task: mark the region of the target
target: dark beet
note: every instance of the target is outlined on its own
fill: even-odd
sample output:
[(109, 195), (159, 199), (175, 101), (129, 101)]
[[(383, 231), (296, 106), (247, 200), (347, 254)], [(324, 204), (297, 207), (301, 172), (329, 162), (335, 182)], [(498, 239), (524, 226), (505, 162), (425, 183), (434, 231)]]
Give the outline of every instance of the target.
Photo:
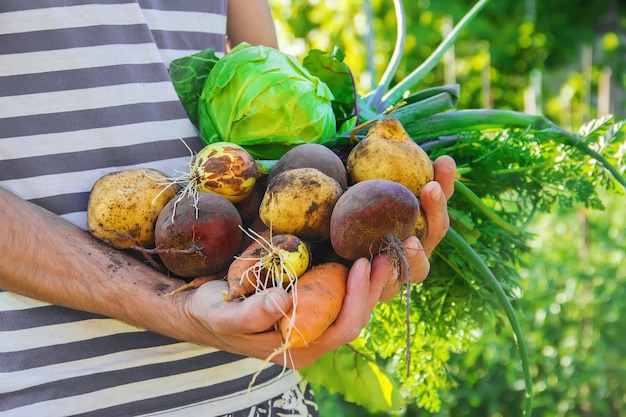
[(240, 246), (243, 233), (241, 229), (242, 220), (235, 206), (225, 198), (216, 194), (205, 192), (198, 192), (197, 200), (190, 196), (172, 199), (161, 212), (157, 220), (155, 230), (155, 239), (157, 247), (155, 251), (169, 271), (181, 277), (193, 277), (215, 273), (223, 269), (232, 261)]
[(400, 272), (398, 279), (404, 278), (406, 285), (405, 307), (406, 311), (406, 357), (407, 375), (410, 368), (410, 346), (411, 328), (410, 319), (411, 285), (410, 268), (402, 242), (406, 238), (414, 234), (417, 221), (420, 214), (420, 204), (416, 196), (405, 186), (389, 180), (374, 179), (358, 182), (343, 193), (336, 204), (331, 217), (331, 245), (338, 255), (349, 260), (355, 260), (361, 257), (372, 258), (380, 253), (386, 253), (395, 270)]
[(268, 175), (268, 182), (277, 175), (287, 170), (299, 168), (315, 168), (334, 179), (341, 185), (342, 189), (346, 189), (348, 182), (347, 171), (340, 157), (324, 145), (311, 143), (298, 145), (287, 152), (279, 159)]
[(391, 245), (400, 242), (414, 233), (415, 227), (419, 214), (419, 201), (409, 189), (398, 183), (381, 179), (362, 181), (352, 186), (344, 192), (335, 205), (331, 218), (331, 243), (336, 253), (343, 258), (350, 260), (355, 260), (361, 257), (366, 257), (370, 258), (389, 249)]

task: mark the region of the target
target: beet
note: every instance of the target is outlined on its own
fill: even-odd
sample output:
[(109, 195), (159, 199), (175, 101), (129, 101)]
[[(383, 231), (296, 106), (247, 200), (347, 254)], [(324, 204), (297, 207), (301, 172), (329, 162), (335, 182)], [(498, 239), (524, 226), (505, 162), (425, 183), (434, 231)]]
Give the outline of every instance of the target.
[(356, 184), (347, 189), (338, 200), (333, 210), (331, 218), (331, 244), (336, 253), (344, 259), (355, 260), (361, 257), (371, 258), (379, 253), (387, 251), (394, 245), (399, 244), (401, 249), (401, 241), (414, 233), (420, 210), (419, 200), (409, 189), (402, 185), (393, 181), (376, 179), (363, 181)]
[(330, 149), (324, 145), (313, 143), (307, 143), (296, 146), (284, 154), (277, 162), (268, 175), (268, 183), (277, 175), (285, 171), (298, 168), (314, 168), (334, 179), (338, 182), (343, 189), (347, 188), (348, 184), (348, 177), (346, 169), (341, 158)]
[(162, 210), (157, 220), (155, 228), (155, 240), (157, 247), (155, 251), (167, 269), (171, 272), (181, 277), (192, 277), (213, 274), (223, 269), (232, 261), (240, 246), (243, 233), (241, 228), (242, 220), (235, 206), (225, 198), (217, 194), (206, 192), (198, 192), (196, 196), (182, 195), (171, 200)]

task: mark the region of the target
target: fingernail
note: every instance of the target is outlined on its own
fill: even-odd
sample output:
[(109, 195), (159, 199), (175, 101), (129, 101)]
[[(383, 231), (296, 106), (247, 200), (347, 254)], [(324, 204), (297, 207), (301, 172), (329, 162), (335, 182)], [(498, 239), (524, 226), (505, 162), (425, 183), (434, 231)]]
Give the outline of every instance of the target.
[(362, 264), (362, 266), (356, 265), (358, 266), (362, 268), (363, 268), (364, 272), (368, 279), (369, 280), (371, 273), (371, 263), (368, 259), (364, 258), (359, 258), (353, 265), (353, 266), (357, 264), (358, 263)]
[(396, 284), (398, 281), (400, 277), (400, 271), (396, 268), (392, 268), (389, 275), (387, 280), (387, 284)]
[(429, 193), (432, 200), (436, 202), (442, 199), (443, 195), (443, 189), (442, 191), (441, 187), (433, 187), (433, 188)]
[(264, 307), (267, 312), (273, 315), (278, 315), (283, 314), (285, 310), (286, 301), (286, 294), (279, 292), (274, 293), (268, 293), (265, 298), (264, 303)]
[(369, 280), (371, 276), (371, 263), (372, 262), (366, 261), (364, 266), (366, 275), (368, 279)]
[(415, 236), (410, 236), (405, 239), (404, 244), (404, 248), (409, 249), (407, 252), (407, 256), (413, 256), (411, 249), (416, 250), (420, 250), (421, 248), (421, 243), (419, 239)]

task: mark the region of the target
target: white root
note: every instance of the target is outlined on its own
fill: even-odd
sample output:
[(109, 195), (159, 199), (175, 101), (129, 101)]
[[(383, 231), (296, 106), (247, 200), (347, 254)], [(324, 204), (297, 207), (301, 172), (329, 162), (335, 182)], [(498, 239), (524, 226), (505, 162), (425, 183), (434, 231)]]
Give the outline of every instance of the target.
[[(282, 287), (291, 293), (295, 293), (295, 284), (298, 277), (294, 268), (289, 261), (284, 258), (283, 249), (277, 247), (273, 245), (271, 231), (269, 240), (255, 231), (251, 229), (246, 230), (242, 228), (243, 232), (249, 237), (263, 247), (267, 253), (261, 257), (255, 258), (241, 258), (249, 260), (257, 260), (254, 264), (245, 270), (243, 274), (246, 278), (251, 273), (256, 279), (254, 285), (257, 293), (270, 287)], [(262, 272), (266, 272), (271, 281), (261, 278)], [(285, 283), (285, 275), (288, 281)]]
[(197, 188), (200, 175), (197, 167), (194, 162), (197, 155), (187, 144), (182, 138), (179, 138), (188, 150), (190, 154), (189, 160), (184, 164), (189, 168), (185, 171), (173, 170), (178, 176), (164, 179), (160, 178), (153, 178), (157, 183), (159, 185), (164, 187), (155, 197), (153, 201), (159, 198), (160, 195), (172, 186), (177, 186), (181, 187), (181, 191), (177, 195), (172, 213), (172, 221), (173, 223), (177, 205), (185, 198), (188, 197), (193, 198), (193, 205), (196, 210), (196, 219), (199, 214), (198, 206), (199, 196)]
[[(287, 330), (287, 335), (286, 340), (290, 340), (293, 331), (300, 332), (295, 326), (296, 308), (298, 300), (297, 291), (297, 284), (298, 277), (293, 266), (285, 259), (281, 249), (274, 246), (271, 241), (272, 237), (271, 230), (269, 240), (252, 230), (243, 230), (249, 237), (261, 245), (268, 252), (264, 256), (257, 258), (257, 262), (246, 270), (243, 275), (247, 277), (248, 272), (255, 275), (256, 280), (254, 285), (257, 292), (265, 289), (271, 286), (284, 286), (285, 290), (288, 291), (292, 298), (293, 304), (291, 315), (281, 309), (282, 315), (288, 319), (289, 324)], [(260, 369), (253, 376), (249, 384), (248, 393), (250, 391), (258, 376), (266, 365), (277, 355), (282, 354), (284, 363), (282, 373), (286, 371), (288, 361), (294, 363), (291, 353), (285, 346), (285, 341), (282, 341), (281, 346), (274, 351), (264, 362)], [(269, 279), (271, 279), (271, 285), (268, 285), (268, 280), (259, 279), (260, 275), (263, 271), (267, 272)], [(285, 287), (284, 282), (285, 274), (288, 282)]]

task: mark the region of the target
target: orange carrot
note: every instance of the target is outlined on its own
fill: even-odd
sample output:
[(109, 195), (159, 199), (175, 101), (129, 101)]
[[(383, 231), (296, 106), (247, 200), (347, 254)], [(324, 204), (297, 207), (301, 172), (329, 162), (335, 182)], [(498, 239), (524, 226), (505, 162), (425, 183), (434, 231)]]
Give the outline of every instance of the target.
[(295, 347), (305, 347), (319, 337), (336, 319), (341, 309), (346, 292), (346, 285), (348, 274), (348, 268), (340, 263), (328, 262), (317, 266), (309, 270), (299, 278), (294, 289), (294, 307), (277, 323), (284, 344), (279, 348), (279, 353)]
[(254, 271), (254, 267), (263, 256), (267, 255), (268, 251), (264, 245), (262, 240), (258, 239), (250, 244), (240, 255), (236, 257), (230, 265), (227, 273), (228, 291), (223, 294), (225, 301), (230, 301), (254, 293), (259, 284), (259, 279), (264, 279), (261, 275), (262, 271)]
[(264, 362), (262, 367), (253, 377), (249, 385), (250, 390), (264, 366), (272, 360), (277, 355), (286, 353), (290, 348), (301, 348), (307, 346), (321, 336), (336, 319), (341, 310), (346, 291), (346, 287), (349, 269), (342, 264), (334, 262), (328, 262), (312, 268), (299, 277), (292, 291), (294, 299), (293, 307), (280, 319), (276, 326), (281, 336), (282, 343)]

